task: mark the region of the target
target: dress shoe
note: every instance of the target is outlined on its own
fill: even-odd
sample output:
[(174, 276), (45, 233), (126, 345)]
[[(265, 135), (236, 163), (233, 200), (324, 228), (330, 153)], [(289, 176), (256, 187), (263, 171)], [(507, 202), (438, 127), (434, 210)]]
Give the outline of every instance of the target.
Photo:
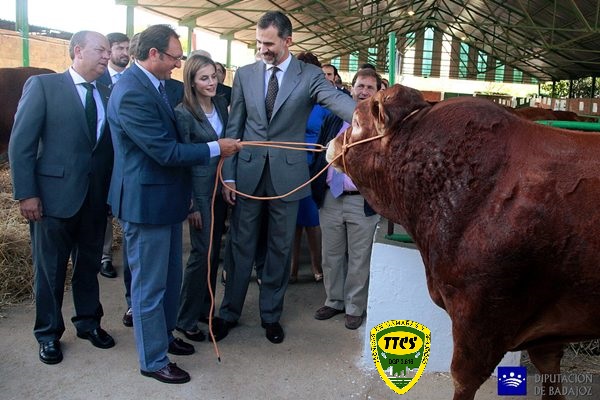
[[(219, 317), (214, 317), (212, 324), (212, 332), (214, 336), (216, 342), (220, 341), (228, 335), (229, 330), (233, 329), (237, 325), (237, 321), (228, 321), (223, 319)], [(209, 332), (208, 336), (210, 340), (213, 340)]]
[(88, 340), (96, 347), (106, 349), (113, 347), (115, 343), (114, 339), (104, 330), (100, 327), (88, 332), (77, 332), (77, 337)]
[(133, 325), (132, 310), (133, 309), (129, 308), (128, 309), (124, 315), (123, 316), (122, 321), (123, 325), (127, 327), (132, 327)]
[(284, 338), (284, 332), (282, 327), (279, 322), (269, 323), (261, 322), (261, 326), (266, 329), (266, 338), (273, 343), (277, 344), (283, 342)]
[(139, 370), (143, 376), (151, 377), (159, 381), (164, 383), (177, 384), (185, 383), (190, 381), (190, 375), (185, 371), (180, 368), (174, 363), (169, 363), (164, 367), (159, 370), (151, 372), (147, 371)]
[(197, 328), (196, 327), (196, 331), (187, 331), (184, 329), (177, 327), (175, 329), (180, 332), (183, 333), (186, 338), (192, 341), (199, 342), (201, 342), (205, 340), (206, 336), (203, 331)]
[(354, 330), (358, 328), (362, 325), (363, 320), (363, 316), (354, 316), (346, 314), (345, 317), (345, 326), (347, 329)]
[(344, 312), (344, 310), (340, 310), (327, 306), (323, 306), (316, 311), (314, 315), (314, 318), (318, 320), (324, 320), (329, 319), (335, 316), (336, 315)]
[(40, 342), (39, 351), (39, 358), (43, 363), (50, 364), (55, 364), (60, 363), (63, 359), (60, 342), (57, 340), (41, 343)]
[(168, 353), (176, 355), (189, 355), (194, 354), (195, 350), (194, 346), (186, 342), (179, 338), (175, 338), (168, 346)]
[(113, 278), (117, 277), (117, 273), (113, 266), (111, 261), (105, 261), (101, 263), (100, 273), (101, 275), (108, 278)]

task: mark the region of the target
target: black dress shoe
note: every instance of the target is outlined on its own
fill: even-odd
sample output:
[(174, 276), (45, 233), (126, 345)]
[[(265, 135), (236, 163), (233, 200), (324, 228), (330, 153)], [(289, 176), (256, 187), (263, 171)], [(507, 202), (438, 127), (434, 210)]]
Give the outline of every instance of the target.
[(57, 340), (41, 343), (40, 342), (39, 351), (39, 358), (43, 363), (50, 364), (55, 364), (60, 363), (63, 359), (60, 342)]
[(187, 331), (178, 327), (174, 328), (179, 332), (183, 333), (186, 338), (192, 341), (200, 342), (204, 341), (206, 337), (204, 333), (200, 329), (196, 328), (198, 330), (194, 331)]
[(133, 309), (129, 308), (128, 309), (124, 315), (123, 314), (122, 321), (123, 325), (127, 327), (132, 327), (133, 325), (132, 310)]
[(261, 326), (266, 329), (266, 338), (273, 343), (277, 344), (283, 342), (284, 338), (284, 331), (282, 327), (279, 322), (269, 323), (261, 322)]
[(190, 375), (185, 371), (180, 368), (174, 363), (169, 363), (164, 367), (160, 370), (151, 372), (147, 371), (139, 370), (143, 376), (151, 377), (159, 381), (164, 383), (177, 384), (185, 383), (190, 381)]
[(111, 261), (105, 261), (101, 263), (100, 273), (101, 275), (108, 278), (113, 278), (117, 277), (117, 273), (113, 266)]
[(88, 332), (77, 332), (77, 337), (88, 340), (96, 347), (106, 349), (113, 347), (115, 343), (114, 339), (105, 331), (100, 327)]
[[(212, 324), (212, 330), (216, 342), (220, 341), (228, 335), (229, 330), (233, 329), (237, 325), (237, 321), (228, 321), (223, 319), (219, 317), (214, 317)], [(208, 336), (211, 341), (212, 339), (209, 332)]]
[(176, 355), (189, 355), (194, 354), (195, 350), (194, 346), (190, 344), (185, 342), (179, 338), (175, 338), (169, 345), (168, 349), (168, 353)]

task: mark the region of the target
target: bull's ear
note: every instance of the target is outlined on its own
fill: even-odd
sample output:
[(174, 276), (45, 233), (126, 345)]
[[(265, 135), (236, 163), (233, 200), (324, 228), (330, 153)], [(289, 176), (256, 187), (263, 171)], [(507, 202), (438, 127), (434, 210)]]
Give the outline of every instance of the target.
[(431, 107), (424, 99), (420, 91), (412, 88), (396, 84), (386, 91), (389, 94), (381, 99), (382, 104), (385, 108), (388, 119), (388, 130), (396, 131), (405, 123), (407, 118), (416, 112), (422, 109)]
[(385, 127), (389, 121), (389, 117), (386, 113), (382, 99), (382, 92), (379, 92), (371, 98), (371, 112), (374, 122), (378, 134), (383, 134), (385, 130)]

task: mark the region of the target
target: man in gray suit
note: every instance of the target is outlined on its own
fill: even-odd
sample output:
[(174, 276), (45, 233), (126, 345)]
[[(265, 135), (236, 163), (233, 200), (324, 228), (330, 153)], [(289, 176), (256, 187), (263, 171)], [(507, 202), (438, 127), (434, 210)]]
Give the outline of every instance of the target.
[[(226, 130), (226, 137), (241, 139), (245, 142), (258, 141), (275, 141), (304, 142), (307, 119), (315, 103), (319, 103), (349, 122), (356, 103), (348, 96), (336, 90), (325, 78), (320, 68), (299, 61), (288, 52), (292, 41), (292, 28), (290, 20), (280, 12), (266, 12), (257, 23), (257, 45), (261, 60), (239, 69), (234, 79), (229, 123)], [(290, 196), (266, 202), (238, 196), (224, 187), (224, 197), (228, 203), (234, 204), (230, 234), (231, 254), (224, 297), (220, 310), (220, 318), (216, 320), (214, 326), (217, 340), (222, 339), (240, 318), (252, 271), (262, 214), (267, 212), (267, 251), (260, 289), (260, 308), (262, 325), (266, 330), (266, 337), (273, 343), (282, 343), (285, 334), (279, 322), (289, 275), (289, 257), (295, 229), (299, 199), (310, 195), (310, 188), (306, 187)], [(244, 193), (260, 196), (275, 196), (284, 195), (308, 180), (309, 175), (305, 152), (274, 148), (245, 146), (238, 155), (226, 161), (224, 176), (231, 186)]]
[(107, 196), (113, 160), (112, 142), (105, 116), (109, 89), (96, 81), (106, 70), (110, 52), (109, 43), (103, 35), (88, 30), (73, 34), (69, 48), (72, 65), (65, 73), (33, 76), (26, 82), (16, 115), (9, 145), (9, 153), (15, 200), (19, 200), (20, 212), (30, 223), (30, 227), (35, 278), (36, 316), (34, 334), (39, 343), (39, 357), (42, 362), (52, 365), (61, 362), (63, 357), (59, 341), (65, 329), (61, 311), (68, 260), (72, 256), (73, 264), (72, 289), (75, 312), (72, 321), (76, 328), (78, 337), (89, 340), (96, 347), (109, 348), (115, 345), (113, 338), (99, 326), (103, 311), (99, 299), (98, 273), (107, 213)]

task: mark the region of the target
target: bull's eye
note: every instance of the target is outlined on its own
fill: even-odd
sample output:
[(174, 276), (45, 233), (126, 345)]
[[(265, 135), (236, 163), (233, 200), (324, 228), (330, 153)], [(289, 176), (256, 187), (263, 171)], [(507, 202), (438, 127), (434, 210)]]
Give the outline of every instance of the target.
[(360, 124), (357, 116), (354, 116), (352, 122), (352, 126), (351, 135), (354, 136), (359, 135), (360, 133)]

